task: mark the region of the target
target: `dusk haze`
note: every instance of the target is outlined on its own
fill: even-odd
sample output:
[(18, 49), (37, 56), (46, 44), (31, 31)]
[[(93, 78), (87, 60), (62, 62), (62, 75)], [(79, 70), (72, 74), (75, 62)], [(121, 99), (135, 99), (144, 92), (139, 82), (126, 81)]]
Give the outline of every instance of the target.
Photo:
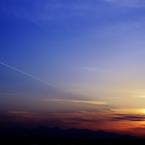
[(127, 134), (135, 136), (145, 135), (145, 0), (1, 0), (0, 3), (0, 129), (15, 127), (19, 127), (33, 129), (42, 126), (50, 128), (57, 127), (64, 130), (73, 128), (78, 129), (88, 129), (94, 131), (102, 130), (106, 132), (112, 132), (120, 134)]

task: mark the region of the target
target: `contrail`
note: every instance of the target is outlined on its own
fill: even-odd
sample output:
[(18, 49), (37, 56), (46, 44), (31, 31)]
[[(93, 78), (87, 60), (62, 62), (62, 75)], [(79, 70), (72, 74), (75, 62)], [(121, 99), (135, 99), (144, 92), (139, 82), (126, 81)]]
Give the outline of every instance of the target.
[(25, 72), (15, 68), (4, 63), (0, 62), (0, 64), (1, 64), (8, 67), (13, 69), (26, 75), (38, 80), (42, 82), (47, 84), (56, 88), (59, 88), (47, 82), (36, 77)]

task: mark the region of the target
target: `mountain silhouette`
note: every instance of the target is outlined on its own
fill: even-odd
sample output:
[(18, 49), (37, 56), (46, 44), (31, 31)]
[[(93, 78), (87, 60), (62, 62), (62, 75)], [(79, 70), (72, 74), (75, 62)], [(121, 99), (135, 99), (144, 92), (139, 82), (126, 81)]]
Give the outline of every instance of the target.
[[(110, 132), (106, 132), (102, 130), (97, 131), (93, 131), (88, 129), (79, 129), (73, 128), (65, 130), (61, 129), (57, 127), (53, 128), (49, 128), (44, 126), (40, 126), (40, 127), (34, 129), (30, 129), (26, 128), (16, 127), (4, 129), (0, 129), (0, 136), (20, 136), (27, 137), (31, 136), (38, 137), (55, 138), (74, 138), (91, 139), (123, 139), (127, 139), (127, 137), (126, 135), (122, 135), (115, 133)], [(137, 137), (131, 137), (130, 135), (130, 139), (134, 139)]]

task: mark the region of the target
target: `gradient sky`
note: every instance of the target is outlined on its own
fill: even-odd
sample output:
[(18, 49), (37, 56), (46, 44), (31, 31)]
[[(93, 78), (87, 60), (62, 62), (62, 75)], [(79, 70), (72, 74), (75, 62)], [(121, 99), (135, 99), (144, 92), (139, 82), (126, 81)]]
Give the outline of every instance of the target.
[(133, 134), (145, 134), (145, 64), (145, 1), (139, 0), (42, 0), (2, 0), (0, 3), (0, 119), (1, 127), (23, 126), (24, 127), (36, 127), (42, 125), (50, 127), (59, 127), (65, 129), (74, 127), (77, 128), (85, 128), (95, 130), (103, 129), (107, 131), (126, 132)]

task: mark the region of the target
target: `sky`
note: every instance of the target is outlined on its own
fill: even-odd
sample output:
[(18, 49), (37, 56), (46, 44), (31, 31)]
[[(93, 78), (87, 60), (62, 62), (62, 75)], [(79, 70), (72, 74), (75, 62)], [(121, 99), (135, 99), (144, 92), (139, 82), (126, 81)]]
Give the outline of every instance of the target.
[(63, 129), (74, 128), (111, 131), (121, 133), (127, 133), (135, 135), (145, 135), (145, 65), (145, 40), (145, 1), (139, 0), (54, 0), (4, 0), (0, 2), (0, 122), (0, 126), (5, 128), (17, 126), (33, 128), (40, 126), (54, 127), (58, 127)]

